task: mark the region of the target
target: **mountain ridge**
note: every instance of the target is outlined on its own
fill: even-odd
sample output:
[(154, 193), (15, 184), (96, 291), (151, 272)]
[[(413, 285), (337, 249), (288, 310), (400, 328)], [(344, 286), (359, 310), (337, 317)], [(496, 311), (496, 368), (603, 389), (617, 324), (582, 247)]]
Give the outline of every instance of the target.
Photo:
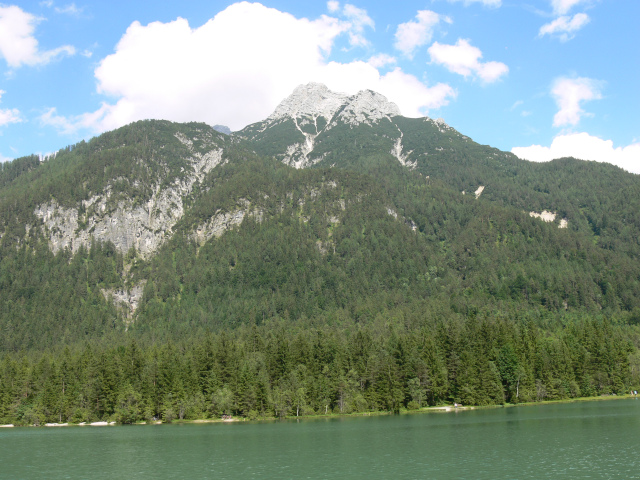
[[(395, 305), (437, 305), (449, 315), (490, 310), (540, 309), (556, 316), (575, 309), (633, 318), (640, 312), (639, 213), (640, 183), (636, 177), (612, 166), (566, 159), (540, 165), (520, 160), (509, 153), (476, 143), (438, 119), (391, 116), (352, 125), (340, 118), (346, 107), (371, 100), (387, 107), (384, 98), (365, 92), (349, 97), (329, 92), (324, 86), (306, 85), (285, 101), (276, 118), (226, 136), (206, 124), (141, 121), (67, 148), (45, 162), (33, 157), (18, 159), (0, 172), (0, 280), (4, 310), (0, 325), (22, 325), (5, 345), (20, 345), (30, 325), (64, 317), (64, 307), (45, 311), (51, 282), (46, 273), (55, 270), (74, 287), (68, 302), (102, 328), (125, 328), (144, 331), (179, 317), (183, 329), (217, 327), (284, 316), (319, 318), (347, 311), (354, 316), (372, 295)], [(291, 145), (306, 141), (305, 133), (315, 135), (304, 168), (292, 169), (286, 157)], [(72, 316), (59, 324), (71, 332), (95, 332)], [(326, 110), (337, 123), (330, 130), (324, 120), (302, 124), (302, 120)], [(325, 95), (331, 108), (307, 106), (306, 95)], [(300, 246), (279, 247), (289, 236), (300, 239)], [(70, 272), (82, 271), (80, 283)]]
[[(564, 158), (543, 165), (522, 161), (512, 154), (475, 142), (438, 119), (402, 117), (380, 97), (367, 91), (348, 98), (313, 85), (304, 87), (278, 110), (281, 114), (228, 136), (205, 124), (142, 120), (63, 149), (44, 161), (36, 155), (18, 159), (0, 168), (0, 424), (41, 425), (46, 422), (141, 421), (213, 418), (231, 414), (248, 418), (401, 410), (441, 404), (490, 405), (618, 394), (639, 388), (640, 376), (640, 178), (610, 165)], [(307, 94), (324, 96), (328, 106), (314, 106), (303, 98)]]

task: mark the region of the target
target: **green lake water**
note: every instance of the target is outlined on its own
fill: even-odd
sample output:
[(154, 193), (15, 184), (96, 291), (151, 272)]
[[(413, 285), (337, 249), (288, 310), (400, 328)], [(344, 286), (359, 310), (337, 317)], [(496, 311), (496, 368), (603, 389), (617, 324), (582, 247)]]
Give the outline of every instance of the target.
[(157, 479), (292, 478), (354, 478), (499, 479), (625, 479), (640, 478), (640, 399), (615, 400), (393, 416), (292, 420), (273, 422), (136, 426), (33, 428), (0, 429), (0, 479), (152, 478)]

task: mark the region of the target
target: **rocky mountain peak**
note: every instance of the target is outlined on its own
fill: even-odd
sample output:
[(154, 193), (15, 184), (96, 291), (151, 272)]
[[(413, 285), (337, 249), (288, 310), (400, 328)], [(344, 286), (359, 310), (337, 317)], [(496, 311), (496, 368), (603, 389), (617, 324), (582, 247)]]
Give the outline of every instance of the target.
[(354, 95), (334, 92), (330, 90), (323, 84), (311, 82), (297, 87), (290, 96), (283, 100), (267, 120), (276, 120), (287, 117), (294, 118), (302, 118), (306, 117), (313, 118), (323, 117), (329, 121), (338, 111), (341, 119), (347, 123), (353, 124), (378, 120), (387, 116), (401, 115), (399, 108), (382, 95), (370, 90), (363, 90)]
[(311, 82), (305, 85), (301, 85), (296, 88), (290, 96), (285, 99), (280, 103), (272, 114), (268, 119), (275, 120), (284, 117), (289, 117), (298, 118), (307, 116), (312, 117), (317, 117), (321, 116), (330, 119), (340, 107), (344, 105), (349, 98), (347, 94), (331, 92), (324, 84)]
[(218, 132), (226, 135), (230, 135), (232, 133), (230, 128), (229, 127), (225, 125), (221, 125), (217, 124), (212, 127), (213, 129), (214, 130)]
[(396, 103), (391, 102), (384, 96), (371, 90), (362, 90), (350, 98), (347, 104), (339, 116), (347, 123), (354, 124), (372, 121), (376, 121), (386, 117), (402, 115)]

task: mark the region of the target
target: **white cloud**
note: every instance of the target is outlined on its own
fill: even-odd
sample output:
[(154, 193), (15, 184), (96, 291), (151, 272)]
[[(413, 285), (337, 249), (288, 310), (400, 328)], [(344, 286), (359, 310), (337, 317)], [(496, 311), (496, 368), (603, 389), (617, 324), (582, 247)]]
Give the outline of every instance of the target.
[(544, 162), (563, 157), (574, 157), (579, 159), (610, 163), (618, 166), (630, 172), (640, 173), (640, 143), (634, 143), (625, 147), (614, 148), (612, 140), (604, 140), (584, 132), (555, 136), (550, 147), (538, 145), (532, 145), (528, 147), (515, 147), (510, 151), (520, 158), (537, 162)]
[(382, 68), (387, 66), (392, 65), (397, 63), (397, 59), (394, 57), (387, 54), (382, 53), (373, 56), (369, 59), (367, 63), (368, 63), (375, 68)]
[(443, 65), (450, 71), (465, 76), (476, 76), (486, 83), (496, 82), (501, 76), (508, 74), (509, 69), (504, 63), (492, 61), (483, 63), (479, 61), (482, 57), (482, 52), (478, 48), (471, 45), (468, 40), (462, 39), (458, 39), (455, 45), (447, 45), (436, 42), (428, 49), (432, 62)]
[(562, 16), (542, 26), (539, 31), (539, 36), (550, 35), (557, 35), (561, 41), (567, 41), (575, 37), (574, 33), (590, 22), (589, 16), (583, 13), (578, 13), (572, 17), (568, 16)]
[(327, 8), (329, 12), (334, 13), (338, 11), (340, 7), (340, 5), (338, 1), (334, 0), (331, 0), (327, 2)]
[(80, 130), (87, 130), (100, 131), (99, 125), (103, 123), (108, 116), (113, 113), (115, 107), (104, 102), (99, 109), (94, 112), (90, 112), (79, 115), (67, 117), (58, 115), (56, 108), (50, 108), (43, 114), (37, 117), (43, 125), (52, 126), (64, 134), (75, 134)]
[(501, 5), (501, 1), (503, 0), (447, 0), (451, 3), (459, 2), (463, 2), (465, 5), (469, 5), (473, 3), (481, 3), (486, 6), (493, 7), (500, 7)]
[(44, 51), (40, 51), (34, 33), (35, 28), (41, 19), (27, 12), (16, 6), (0, 6), (0, 56), (4, 58), (10, 67), (15, 68), (25, 65), (34, 65), (45, 64), (59, 56), (76, 54), (73, 46), (67, 45)]
[(98, 92), (115, 99), (115, 103), (105, 103), (96, 112), (65, 119), (54, 110), (47, 112), (40, 120), (67, 132), (89, 127), (96, 131), (112, 129), (139, 119), (156, 118), (178, 121), (201, 121), (211, 124), (224, 124), (235, 130), (267, 117), (282, 99), (289, 95), (296, 86), (312, 81), (324, 82), (331, 90), (352, 93), (368, 88), (380, 92), (399, 105), (405, 115), (419, 116), (427, 111), (445, 104), (456, 94), (448, 85), (441, 84), (429, 87), (416, 78), (397, 69), (382, 75), (372, 64), (360, 61), (348, 63), (331, 62), (328, 58), (336, 38), (349, 32), (351, 24), (332, 17), (322, 16), (314, 20), (302, 19), (259, 4), (243, 2), (232, 5), (198, 28), (192, 29), (186, 20), (180, 18), (168, 23), (155, 22), (145, 26), (137, 22), (132, 23), (115, 48), (115, 52), (102, 60), (95, 71)]
[(427, 115), (429, 110), (441, 108), (449, 103), (449, 99), (453, 99), (457, 96), (457, 92), (453, 88), (447, 84), (439, 83), (431, 87), (427, 87), (419, 80), (415, 76), (405, 73), (398, 66), (395, 69), (382, 77), (371, 87), (366, 87), (379, 92), (386, 96), (397, 104), (404, 116), (411, 117), (419, 117)]
[(22, 117), (21, 119), (20, 113), (18, 109), (12, 108), (14, 109), (0, 109), (0, 127), (13, 123), (18, 123), (22, 122)]
[[(18, 123), (22, 122), (22, 118), (21, 118), (19, 110), (14, 108), (15, 109), (0, 109), (0, 127), (13, 123)], [(2, 95), (7, 92), (0, 90), (0, 100)]]
[(75, 133), (78, 129), (82, 127), (81, 123), (76, 120), (74, 123), (74, 119), (70, 119), (56, 114), (56, 108), (50, 108), (43, 114), (38, 118), (44, 125), (52, 126), (58, 130), (62, 133), (66, 134), (70, 134)]
[(54, 9), (56, 13), (63, 14), (68, 14), (73, 16), (77, 16), (81, 14), (84, 9), (85, 8), (80, 8), (75, 5), (75, 3), (71, 3), (62, 7), (55, 7)]
[(364, 9), (361, 9), (350, 4), (346, 4), (341, 12), (348, 20), (348, 32), (350, 45), (356, 47), (361, 47), (369, 45), (369, 41), (364, 36), (364, 31), (365, 27), (375, 28), (375, 24)]
[(565, 15), (570, 11), (572, 7), (581, 3), (585, 3), (589, 0), (551, 0), (552, 5), (554, 14), (559, 15)]
[(417, 11), (416, 17), (417, 21), (410, 21), (399, 25), (395, 34), (396, 41), (394, 47), (409, 57), (413, 56), (415, 49), (430, 42), (432, 38), (435, 26), (442, 20), (452, 23), (448, 17), (444, 17), (432, 11), (426, 10)]
[(581, 77), (577, 78), (572, 78), (560, 77), (554, 82), (551, 93), (555, 100), (559, 110), (554, 117), (553, 126), (558, 127), (568, 125), (574, 125), (578, 124), (581, 118), (585, 113), (581, 106), (581, 102), (602, 98), (600, 91), (600, 87), (602, 82), (588, 78)]

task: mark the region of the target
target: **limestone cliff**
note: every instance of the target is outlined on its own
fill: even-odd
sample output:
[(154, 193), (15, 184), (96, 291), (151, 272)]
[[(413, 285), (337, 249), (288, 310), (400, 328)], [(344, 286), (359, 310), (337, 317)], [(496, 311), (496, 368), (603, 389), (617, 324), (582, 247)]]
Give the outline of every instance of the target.
[(203, 154), (193, 149), (193, 141), (182, 134), (176, 132), (175, 137), (187, 148), (191, 155), (186, 160), (191, 169), (168, 184), (160, 178), (152, 187), (153, 193), (150, 199), (139, 205), (134, 198), (118, 201), (115, 207), (111, 204), (112, 186), (108, 185), (104, 190), (76, 207), (63, 207), (54, 199), (37, 207), (34, 212), (37, 218), (41, 219), (52, 250), (56, 252), (67, 247), (74, 252), (82, 246), (88, 247), (93, 237), (102, 241), (111, 241), (119, 251), (125, 253), (133, 247), (144, 257), (156, 251), (173, 233), (173, 228), (184, 214), (184, 200), (213, 168), (225, 163), (223, 149), (211, 144), (211, 149)]

